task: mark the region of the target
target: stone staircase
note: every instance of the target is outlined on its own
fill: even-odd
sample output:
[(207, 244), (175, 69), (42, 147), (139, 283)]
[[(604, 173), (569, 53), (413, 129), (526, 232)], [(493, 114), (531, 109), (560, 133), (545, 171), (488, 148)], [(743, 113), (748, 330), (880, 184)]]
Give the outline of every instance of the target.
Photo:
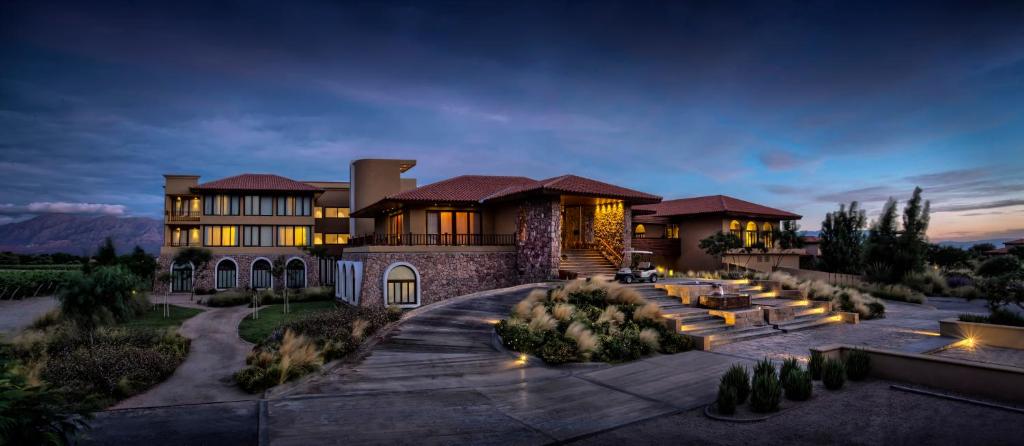
[(597, 250), (587, 249), (568, 249), (561, 252), (566, 257), (561, 260), (559, 269), (576, 272), (581, 278), (602, 275), (608, 276), (610, 278), (614, 277), (617, 267), (604, 258)]
[(638, 283), (625, 286), (633, 288), (648, 300), (658, 303), (669, 324), (673, 324), (678, 332), (689, 335), (697, 339), (703, 339), (707, 348), (823, 326), (842, 322), (840, 317), (831, 313), (831, 305), (827, 302), (801, 300), (798, 293), (771, 288), (762, 284), (736, 284), (735, 289), (740, 293), (751, 295), (751, 304), (753, 308), (761, 307), (767, 309), (789, 307), (783, 310), (790, 318), (778, 323), (760, 321), (758, 325), (751, 325), (739, 327), (729, 324), (720, 312), (683, 304), (678, 297), (670, 296), (665, 289), (657, 288), (650, 284)]

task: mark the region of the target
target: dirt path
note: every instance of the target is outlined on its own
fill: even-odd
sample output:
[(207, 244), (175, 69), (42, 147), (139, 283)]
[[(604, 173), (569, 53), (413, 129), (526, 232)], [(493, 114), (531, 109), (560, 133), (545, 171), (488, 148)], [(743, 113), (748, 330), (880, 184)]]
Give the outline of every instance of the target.
[[(246, 354), (253, 348), (251, 344), (238, 337), (237, 325), (250, 311), (246, 306), (210, 309), (185, 321), (178, 332), (192, 340), (189, 355), (169, 379), (146, 392), (132, 397), (117, 404), (116, 409), (258, 399), (258, 395), (247, 394), (234, 385), (232, 374), (244, 366)], [(172, 300), (172, 304), (197, 308), (208, 308), (188, 303), (187, 298), (183, 301), (179, 298)], [(154, 297), (153, 302), (162, 302), (162, 297)]]
[(0, 337), (12, 336), (32, 323), (35, 319), (58, 306), (58, 301), (51, 296), (45, 296), (18, 300), (0, 300)]

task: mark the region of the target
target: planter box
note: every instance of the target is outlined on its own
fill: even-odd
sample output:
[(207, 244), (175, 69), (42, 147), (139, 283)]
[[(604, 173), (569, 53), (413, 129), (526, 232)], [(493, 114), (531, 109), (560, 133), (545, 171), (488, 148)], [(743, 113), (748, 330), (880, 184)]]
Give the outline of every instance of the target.
[(976, 342), (984, 346), (1000, 347), (1014, 349), (1024, 350), (1024, 327), (1018, 327), (993, 324), (966, 322), (953, 318), (940, 320), (940, 335), (958, 338), (974, 338)]
[(746, 308), (750, 306), (750, 295), (744, 294), (726, 294), (721, 296), (709, 295), (701, 295), (699, 298), (699, 305), (704, 308), (715, 309), (720, 310)]

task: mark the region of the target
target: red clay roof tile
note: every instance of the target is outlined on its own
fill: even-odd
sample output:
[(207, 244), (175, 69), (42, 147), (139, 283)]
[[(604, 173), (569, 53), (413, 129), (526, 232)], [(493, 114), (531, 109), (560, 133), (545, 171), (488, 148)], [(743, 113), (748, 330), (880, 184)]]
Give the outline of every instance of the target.
[(637, 206), (634, 208), (644, 211), (655, 211), (654, 217), (659, 217), (720, 213), (727, 214), (761, 216), (785, 219), (800, 219), (800, 215), (723, 195), (714, 195), (663, 201), (661, 203)]
[(198, 190), (223, 191), (306, 191), (312, 192), (320, 191), (321, 189), (296, 181), (281, 176), (270, 174), (256, 174), (247, 173), (229, 177), (200, 184), (192, 189)]

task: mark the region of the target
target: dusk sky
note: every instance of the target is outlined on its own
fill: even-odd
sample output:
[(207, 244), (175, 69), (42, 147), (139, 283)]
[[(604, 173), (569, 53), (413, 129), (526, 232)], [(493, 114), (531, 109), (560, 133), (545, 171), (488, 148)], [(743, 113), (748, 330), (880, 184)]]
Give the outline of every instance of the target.
[(817, 230), (825, 213), (841, 203), (859, 199), (873, 216), (888, 196), (905, 199), (918, 184), (932, 202), (932, 240), (966, 240), (1024, 236), (1024, 2), (933, 2), (895, 7), (889, 2), (554, 2), (313, 2), (171, 2), (164, 6), (89, 2), (5, 1), (0, 14), (0, 224), (51, 211), (160, 216), (163, 173), (195, 173), (206, 181), (245, 172), (270, 172), (301, 180), (348, 180), (348, 162), (359, 157), (413, 158), (419, 165), (408, 173), (422, 184), (462, 174), (522, 175), (540, 179), (569, 172), (672, 198), (722, 193), (799, 213), (804, 230)]

